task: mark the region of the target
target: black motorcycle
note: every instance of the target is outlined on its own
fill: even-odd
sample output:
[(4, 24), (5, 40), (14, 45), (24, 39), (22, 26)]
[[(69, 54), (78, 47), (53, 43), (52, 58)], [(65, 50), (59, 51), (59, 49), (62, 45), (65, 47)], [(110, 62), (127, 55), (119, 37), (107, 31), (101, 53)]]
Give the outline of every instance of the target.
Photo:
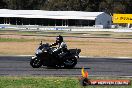
[(81, 49), (70, 49), (65, 52), (62, 52), (58, 54), (55, 54), (53, 51), (57, 48), (55, 47), (50, 47), (50, 45), (48, 43), (44, 44), (43, 45), (41, 41), (40, 45), (36, 51), (34, 58), (33, 56), (30, 62), (30, 65), (34, 68), (38, 68), (42, 66), (42, 65), (45, 66), (50, 67), (65, 68), (71, 68), (75, 67), (75, 66), (77, 63), (77, 59), (79, 58), (79, 54), (81, 51)]

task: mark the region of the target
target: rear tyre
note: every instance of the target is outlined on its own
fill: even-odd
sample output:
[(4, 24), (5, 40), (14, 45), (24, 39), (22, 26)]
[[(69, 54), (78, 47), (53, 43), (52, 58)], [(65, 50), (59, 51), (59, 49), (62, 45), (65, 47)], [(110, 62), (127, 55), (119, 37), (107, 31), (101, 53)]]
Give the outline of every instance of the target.
[(34, 68), (38, 68), (42, 66), (42, 62), (39, 58), (35, 57), (35, 58), (30, 60), (30, 65)]
[(77, 61), (76, 57), (71, 57), (73, 58), (65, 58), (64, 61), (64, 68), (70, 68), (68, 69), (74, 68), (77, 63)]

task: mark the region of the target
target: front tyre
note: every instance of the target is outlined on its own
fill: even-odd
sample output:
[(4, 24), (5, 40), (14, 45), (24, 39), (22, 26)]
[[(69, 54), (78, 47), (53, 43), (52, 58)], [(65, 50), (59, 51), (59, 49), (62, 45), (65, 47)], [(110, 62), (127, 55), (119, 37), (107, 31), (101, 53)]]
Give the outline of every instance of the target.
[(65, 58), (64, 61), (64, 68), (70, 68), (68, 69), (74, 68), (77, 63), (77, 61), (76, 57), (71, 57), (73, 58)]
[(42, 62), (39, 58), (35, 57), (35, 58), (30, 60), (30, 65), (34, 68), (38, 68), (42, 66)]

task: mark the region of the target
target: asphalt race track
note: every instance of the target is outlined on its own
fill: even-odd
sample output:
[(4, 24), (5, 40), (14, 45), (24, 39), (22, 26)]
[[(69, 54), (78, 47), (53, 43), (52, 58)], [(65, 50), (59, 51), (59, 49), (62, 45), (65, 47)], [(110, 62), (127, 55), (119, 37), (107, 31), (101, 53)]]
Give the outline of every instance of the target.
[(132, 76), (132, 59), (126, 59), (108, 58), (82, 58), (78, 59), (78, 63), (74, 69), (56, 69), (44, 67), (38, 68), (32, 68), (29, 63), (31, 57), (27, 56), (0, 56), (0, 76), (81, 76), (81, 69), (84, 65), (85, 70), (87, 70), (88, 71), (90, 76)]

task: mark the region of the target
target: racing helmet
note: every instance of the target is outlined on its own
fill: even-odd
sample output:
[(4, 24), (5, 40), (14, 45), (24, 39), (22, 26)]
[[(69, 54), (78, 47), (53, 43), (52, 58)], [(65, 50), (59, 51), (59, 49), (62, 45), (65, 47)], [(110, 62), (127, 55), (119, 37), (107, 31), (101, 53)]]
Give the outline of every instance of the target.
[(63, 42), (63, 37), (60, 35), (56, 37), (56, 42), (59, 43)]

